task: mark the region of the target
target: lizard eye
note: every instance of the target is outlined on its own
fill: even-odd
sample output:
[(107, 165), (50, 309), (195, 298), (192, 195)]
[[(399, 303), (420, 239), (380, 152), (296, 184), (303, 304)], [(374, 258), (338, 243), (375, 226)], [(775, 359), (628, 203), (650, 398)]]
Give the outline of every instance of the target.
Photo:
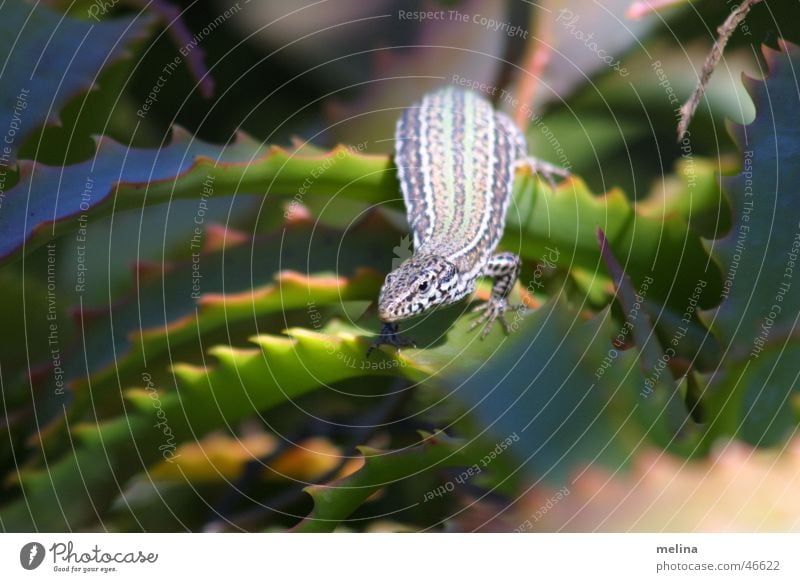
[(419, 284), (418, 289), (420, 292), (425, 293), (429, 288), (429, 283), (428, 281), (424, 281)]

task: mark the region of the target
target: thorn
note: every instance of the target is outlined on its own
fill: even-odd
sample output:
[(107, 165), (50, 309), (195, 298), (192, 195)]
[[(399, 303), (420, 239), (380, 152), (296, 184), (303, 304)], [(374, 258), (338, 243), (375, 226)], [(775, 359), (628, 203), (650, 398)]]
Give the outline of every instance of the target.
[(237, 229), (216, 223), (209, 223), (206, 227), (206, 237), (203, 246), (203, 252), (207, 253), (222, 250), (225, 248), (231, 248), (239, 246), (251, 240), (251, 237), (246, 233)]

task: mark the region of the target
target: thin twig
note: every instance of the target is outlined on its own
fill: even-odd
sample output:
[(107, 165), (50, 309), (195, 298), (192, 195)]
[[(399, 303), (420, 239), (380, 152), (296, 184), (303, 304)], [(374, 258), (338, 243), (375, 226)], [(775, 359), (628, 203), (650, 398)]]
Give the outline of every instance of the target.
[(704, 95), (708, 82), (720, 59), (727, 43), (737, 27), (747, 15), (752, 7), (764, 0), (743, 0), (741, 4), (734, 8), (723, 24), (717, 29), (718, 37), (703, 66), (698, 84), (691, 96), (680, 109), (680, 120), (678, 126), (678, 142), (680, 143), (687, 134), (688, 127), (701, 100)]

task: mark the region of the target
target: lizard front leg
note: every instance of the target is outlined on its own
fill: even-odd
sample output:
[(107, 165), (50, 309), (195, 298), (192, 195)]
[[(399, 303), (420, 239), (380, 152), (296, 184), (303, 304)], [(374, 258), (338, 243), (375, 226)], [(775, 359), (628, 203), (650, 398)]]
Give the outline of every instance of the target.
[(414, 340), (404, 336), (399, 333), (399, 325), (395, 323), (385, 323), (378, 338), (368, 349), (366, 353), (366, 358), (369, 358), (372, 352), (381, 345), (391, 345), (397, 348), (406, 347), (416, 347)]
[(469, 328), (473, 329), (482, 323), (486, 323), (480, 338), (485, 338), (495, 320), (499, 320), (506, 332), (511, 333), (504, 315), (506, 311), (514, 311), (525, 308), (523, 305), (509, 305), (507, 299), (519, 275), (521, 265), (521, 261), (518, 256), (512, 253), (505, 252), (494, 255), (487, 263), (482, 275), (494, 278), (494, 283), (490, 299), (485, 303), (478, 306), (472, 311), (483, 311), (482, 315)]

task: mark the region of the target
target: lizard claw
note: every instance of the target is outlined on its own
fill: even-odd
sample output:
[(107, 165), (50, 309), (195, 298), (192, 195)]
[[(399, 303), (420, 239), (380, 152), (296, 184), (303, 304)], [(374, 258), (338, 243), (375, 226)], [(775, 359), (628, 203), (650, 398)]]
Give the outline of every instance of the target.
[(500, 322), (506, 334), (510, 334), (511, 330), (508, 322), (505, 317), (506, 311), (517, 311), (526, 309), (526, 305), (509, 305), (505, 298), (500, 299), (492, 299), (478, 306), (472, 310), (473, 312), (480, 311), (485, 311), (470, 327), (471, 331), (483, 323), (484, 328), (481, 334), (481, 339), (484, 339), (489, 333), (493, 324), (496, 320)]
[(374, 349), (382, 345), (391, 345), (397, 348), (406, 347), (416, 347), (416, 342), (412, 339), (399, 334), (399, 324), (385, 323), (377, 340), (371, 344), (366, 353), (366, 358), (369, 358)]

